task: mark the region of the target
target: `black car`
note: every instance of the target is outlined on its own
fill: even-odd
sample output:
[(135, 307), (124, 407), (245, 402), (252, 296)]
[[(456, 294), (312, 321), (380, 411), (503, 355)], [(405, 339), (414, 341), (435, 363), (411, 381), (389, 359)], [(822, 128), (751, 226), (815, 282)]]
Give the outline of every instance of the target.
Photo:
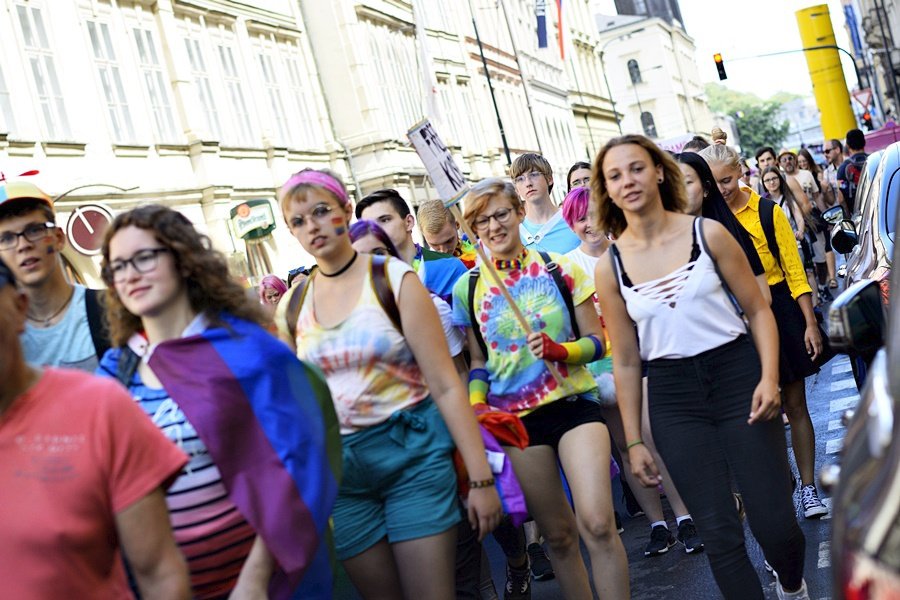
[[(900, 410), (900, 309), (897, 304), (890, 306), (883, 302), (883, 288), (878, 280), (870, 278), (856, 282), (835, 300), (829, 312), (829, 333), (832, 345), (836, 351), (860, 355), (874, 355), (860, 401), (849, 421), (841, 456), (840, 470), (833, 496), (833, 534), (831, 547), (834, 583), (833, 598), (847, 600), (883, 600), (900, 598), (900, 421)], [(893, 190), (895, 204), (900, 177), (895, 169), (881, 185)], [(888, 234), (892, 242), (894, 229), (900, 225), (894, 208)], [(893, 285), (900, 283), (900, 273), (892, 273)], [(900, 257), (900, 250), (892, 244), (893, 259)]]
[[(857, 199), (858, 211), (851, 218), (836, 225), (832, 235), (832, 244), (835, 251), (846, 255), (846, 265), (842, 272), (847, 290), (859, 281), (870, 280), (877, 282), (885, 307), (890, 299), (890, 279), (895, 238), (897, 206), (900, 201), (900, 143), (894, 143), (882, 152), (871, 155), (861, 176)], [(874, 355), (864, 356), (851, 353), (851, 363), (857, 384), (861, 388), (865, 378), (866, 370)]]

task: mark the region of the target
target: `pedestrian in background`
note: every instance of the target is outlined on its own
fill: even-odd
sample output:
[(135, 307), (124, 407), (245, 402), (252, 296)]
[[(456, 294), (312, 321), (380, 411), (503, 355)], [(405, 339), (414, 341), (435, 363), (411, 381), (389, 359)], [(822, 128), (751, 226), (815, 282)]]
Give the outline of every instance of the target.
[[(647, 365), (649, 417), (657, 447), (696, 521), (719, 589), (727, 599), (764, 598), (762, 586), (745, 550), (743, 528), (731, 495), (730, 481), (733, 476), (744, 498), (752, 532), (781, 579), (775, 587), (780, 598), (808, 598), (803, 577), (804, 537), (796, 522), (790, 494), (789, 469), (783, 431), (775, 419), (779, 412), (777, 332), (774, 319), (755, 282), (744, 253), (726, 228), (711, 220), (681, 214), (687, 202), (681, 172), (672, 158), (644, 136), (630, 135), (608, 141), (594, 162), (592, 197), (597, 204), (598, 226), (616, 236), (608, 261), (601, 261), (597, 271), (597, 291), (615, 351), (613, 358), (617, 387), (633, 470), (648, 487), (660, 484), (659, 473), (641, 438), (640, 416), (642, 362)], [(742, 316), (749, 320), (752, 342)], [(728, 148), (714, 144), (706, 150)], [(735, 167), (734, 182), (741, 175)]]

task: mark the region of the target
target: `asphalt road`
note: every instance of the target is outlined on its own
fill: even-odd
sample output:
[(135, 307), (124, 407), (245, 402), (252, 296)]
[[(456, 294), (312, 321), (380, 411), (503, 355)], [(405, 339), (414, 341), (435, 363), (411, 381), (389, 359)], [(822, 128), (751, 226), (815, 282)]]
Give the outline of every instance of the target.
[[(633, 600), (678, 599), (721, 599), (704, 553), (687, 555), (679, 544), (664, 555), (648, 559), (643, 556), (643, 549), (649, 538), (649, 528), (645, 517), (624, 519), (625, 531), (622, 536), (628, 557)], [(808, 403), (817, 437), (817, 472), (824, 465), (835, 461), (845, 432), (840, 417), (846, 409), (855, 406), (858, 396), (846, 356), (839, 356), (826, 365), (818, 375), (807, 380)], [(807, 520), (799, 516), (800, 525), (806, 537), (807, 550), (805, 574), (811, 600), (827, 600), (831, 598), (831, 574), (830, 553), (831, 525), (830, 515), (820, 520)], [(775, 598), (774, 580), (763, 568), (763, 555), (745, 524), (748, 552), (766, 590), (767, 598)], [(501, 551), (491, 538), (486, 543), (494, 581), (501, 599), (505, 576), (505, 561)], [(532, 598), (536, 600), (563, 598), (556, 580), (533, 582)], [(830, 498), (820, 489), (822, 500), (830, 509)], [(674, 519), (667, 507), (670, 526)], [(620, 498), (615, 499), (622, 515)]]

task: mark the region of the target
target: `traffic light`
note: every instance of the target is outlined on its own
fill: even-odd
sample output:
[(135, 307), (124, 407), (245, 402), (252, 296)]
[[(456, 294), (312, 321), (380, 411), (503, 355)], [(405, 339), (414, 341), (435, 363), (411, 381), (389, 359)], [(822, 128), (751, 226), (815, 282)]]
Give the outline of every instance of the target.
[(862, 114), (862, 119), (863, 125), (870, 131), (874, 130), (874, 126), (872, 120), (870, 112), (868, 110)]
[(722, 55), (719, 53), (715, 53), (713, 57), (717, 68), (719, 79), (723, 80), (727, 79), (727, 75), (724, 66)]

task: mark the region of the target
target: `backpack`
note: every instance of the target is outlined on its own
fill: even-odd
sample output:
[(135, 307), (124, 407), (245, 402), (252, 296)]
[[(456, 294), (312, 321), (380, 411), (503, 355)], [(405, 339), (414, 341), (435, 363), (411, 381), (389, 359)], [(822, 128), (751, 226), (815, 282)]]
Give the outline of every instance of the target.
[[(574, 303), (571, 291), (565, 282), (558, 264), (544, 251), (537, 251), (545, 264), (546, 269), (553, 279), (564, 301), (569, 315), (574, 337), (577, 339), (581, 337), (574, 310)], [(469, 277), (467, 294), (470, 323), (477, 342), (482, 352), (482, 356), (487, 359), (488, 353), (486, 344), (479, 327), (474, 308), (476, 284), (480, 276), (480, 267), (475, 267), (469, 271)]]
[(850, 157), (845, 168), (845, 176), (848, 183), (848, 193), (849, 207), (852, 213), (855, 203), (855, 197), (861, 175), (865, 165), (868, 155), (864, 153), (857, 153)]
[(105, 319), (105, 302), (102, 295), (104, 291), (87, 288), (85, 291), (85, 305), (90, 333), (96, 356), (99, 360), (111, 346), (109, 332), (108, 324)]
[[(403, 333), (399, 309), (388, 275), (388, 261), (386, 256), (373, 255), (370, 264), (370, 281), (379, 303), (398, 332)], [(298, 285), (298, 289), (288, 298), (288, 305), (285, 315), (285, 322), (292, 338), (295, 339), (298, 320), (303, 303), (309, 287), (309, 283), (318, 271), (314, 266), (307, 279)]]

